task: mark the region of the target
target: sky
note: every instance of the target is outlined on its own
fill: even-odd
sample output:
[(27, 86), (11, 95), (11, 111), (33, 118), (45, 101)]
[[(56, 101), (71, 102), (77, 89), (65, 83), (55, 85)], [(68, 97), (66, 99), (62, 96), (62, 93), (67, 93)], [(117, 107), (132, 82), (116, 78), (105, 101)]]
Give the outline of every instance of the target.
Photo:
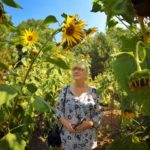
[[(106, 20), (106, 15), (100, 12), (96, 13), (91, 12), (92, 6), (92, 0), (13, 0), (23, 7), (23, 9), (19, 9), (11, 7), (9, 7), (5, 5), (4, 6), (5, 11), (12, 17), (12, 20), (15, 26), (16, 26), (23, 21), (34, 18), (35, 19), (44, 19), (49, 15), (54, 15), (60, 23), (65, 19), (61, 17), (62, 12), (63, 13), (65, 13), (69, 15), (76, 14), (78, 14), (81, 19), (85, 21), (88, 25), (87, 28), (92, 27), (97, 27), (98, 31), (101, 32), (105, 32)], [(55, 24), (50, 26), (55, 29), (58, 27), (58, 24)], [(59, 34), (57, 38), (56, 36), (56, 40), (58, 39), (59, 41)]]
[(104, 32), (105, 31), (105, 27), (106, 17), (104, 14), (99, 12), (97, 13), (90, 12), (92, 8), (92, 0), (13, 0), (22, 6), (24, 8), (22, 9), (18, 9), (10, 7), (4, 6), (5, 10), (11, 17), (12, 15), (12, 20), (14, 24), (14, 25), (18, 25), (21, 21), (34, 18), (35, 19), (42, 19), (46, 18), (46, 16), (50, 15), (54, 15), (57, 19), (57, 20), (61, 21), (64, 19), (60, 16), (63, 12), (69, 14), (69, 15), (74, 14), (78, 14), (80, 18), (86, 22), (87, 22), (89, 28), (90, 27), (97, 27), (100, 32)]

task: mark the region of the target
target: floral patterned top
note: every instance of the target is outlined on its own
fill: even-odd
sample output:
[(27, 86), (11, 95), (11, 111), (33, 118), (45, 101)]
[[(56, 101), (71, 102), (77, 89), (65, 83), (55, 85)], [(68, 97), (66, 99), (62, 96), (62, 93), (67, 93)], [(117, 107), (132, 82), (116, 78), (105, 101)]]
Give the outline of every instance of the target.
[[(78, 97), (73, 94), (70, 89), (70, 86), (63, 88), (60, 94), (59, 99), (56, 104), (56, 116), (58, 119), (62, 117), (64, 117), (72, 122), (72, 124), (76, 124), (80, 122), (82, 120), (90, 120), (94, 121), (94, 125), (92, 128), (84, 130), (83, 132), (77, 133), (71, 133), (67, 130), (64, 128), (62, 128), (61, 136), (62, 144), (65, 150), (90, 150), (96, 148), (97, 144), (97, 137), (96, 130), (101, 120), (101, 116), (100, 107), (98, 101), (99, 99), (96, 94), (96, 89), (93, 87), (89, 87), (87, 93), (83, 93), (82, 95)], [(64, 102), (65, 92), (66, 94), (65, 105), (64, 103)]]

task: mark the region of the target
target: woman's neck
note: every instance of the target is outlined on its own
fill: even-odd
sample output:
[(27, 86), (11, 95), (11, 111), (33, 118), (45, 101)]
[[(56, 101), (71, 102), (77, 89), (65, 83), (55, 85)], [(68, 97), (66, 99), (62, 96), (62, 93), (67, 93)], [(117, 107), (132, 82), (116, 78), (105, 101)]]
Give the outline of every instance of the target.
[(79, 88), (83, 88), (87, 87), (86, 83), (84, 82), (76, 82), (72, 85), (75, 87)]

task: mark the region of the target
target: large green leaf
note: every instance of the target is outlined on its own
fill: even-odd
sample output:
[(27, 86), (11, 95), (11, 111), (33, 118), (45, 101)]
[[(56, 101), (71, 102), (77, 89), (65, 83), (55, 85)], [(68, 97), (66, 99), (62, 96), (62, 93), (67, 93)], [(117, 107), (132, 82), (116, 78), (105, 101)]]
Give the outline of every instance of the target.
[(9, 6), (17, 8), (23, 8), (21, 6), (14, 1), (12, 0), (2, 0), (3, 3)]
[(150, 48), (147, 48), (146, 51), (147, 56), (146, 54), (146, 56), (145, 63), (148, 69), (150, 69)]
[(136, 71), (136, 65), (133, 57), (125, 53), (124, 54), (117, 56), (112, 65), (113, 69), (116, 79), (117, 80), (119, 84), (122, 89), (127, 91), (128, 93), (129, 89), (129, 84), (128, 86), (129, 79), (128, 81), (129, 76), (132, 72)]
[(6, 70), (8, 70), (8, 68), (4, 63), (0, 62), (0, 68)]
[(44, 52), (46, 52), (52, 50), (53, 46), (54, 45), (49, 45), (41, 50)]
[(0, 141), (0, 150), (24, 150), (26, 145), (26, 142), (25, 141), (21, 139), (22, 138), (16, 135), (17, 134), (8, 133), (7, 135), (3, 137)]
[(0, 122), (3, 122), (9, 119), (9, 115), (8, 111), (7, 113), (5, 109), (1, 109), (0, 112)]
[(5, 103), (7, 103), (12, 100), (13, 100), (13, 99), (17, 94), (17, 90), (13, 88), (13, 87), (9, 85), (3, 84), (4, 85), (0, 85), (0, 106)]
[(42, 113), (51, 111), (50, 110), (50, 105), (42, 98), (43, 97), (37, 96), (33, 98), (33, 102), (32, 105), (35, 111), (41, 112)]
[(93, 6), (92, 11), (94, 12), (98, 12), (98, 10), (102, 12), (106, 12), (105, 13), (107, 16), (107, 23), (115, 16), (122, 16), (123, 19), (129, 23), (132, 24), (134, 20), (134, 9), (132, 5), (131, 1), (127, 0), (94, 0), (93, 2)]
[(92, 10), (90, 11), (95, 12), (102, 11), (102, 5), (97, 2), (94, 1), (93, 3)]
[(55, 16), (51, 15), (50, 15), (46, 17), (43, 22), (45, 24), (49, 24), (49, 25), (54, 23), (58, 22), (58, 21)]
[(125, 52), (134, 51), (135, 51), (136, 48), (136, 44), (138, 40), (138, 37), (136, 36), (129, 36), (125, 35), (120, 37), (121, 45), (121, 49), (120, 47), (121, 51)]
[(52, 58), (47, 58), (46, 60), (51, 63), (54, 64), (63, 69), (69, 69), (69, 67), (64, 60), (55, 58), (56, 59)]

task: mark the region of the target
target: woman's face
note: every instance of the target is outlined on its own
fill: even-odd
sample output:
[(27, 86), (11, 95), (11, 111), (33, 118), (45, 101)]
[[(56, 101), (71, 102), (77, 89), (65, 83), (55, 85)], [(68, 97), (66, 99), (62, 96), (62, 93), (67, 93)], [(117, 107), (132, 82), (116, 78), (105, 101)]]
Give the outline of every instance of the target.
[(81, 64), (75, 64), (72, 69), (72, 73), (73, 77), (74, 80), (78, 80), (85, 81), (87, 78), (87, 70), (85, 66)]

